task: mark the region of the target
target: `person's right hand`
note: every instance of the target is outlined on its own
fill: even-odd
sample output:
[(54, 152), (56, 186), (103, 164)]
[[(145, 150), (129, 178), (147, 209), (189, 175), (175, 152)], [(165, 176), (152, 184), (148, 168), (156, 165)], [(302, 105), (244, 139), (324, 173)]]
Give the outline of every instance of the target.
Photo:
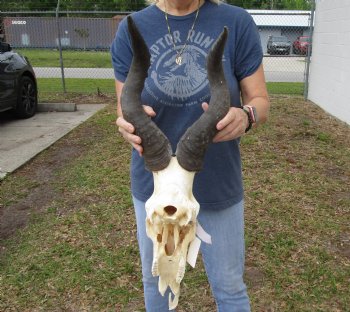
[[(141, 157), (142, 155), (143, 149), (141, 145), (141, 138), (133, 133), (135, 132), (135, 129), (133, 125), (125, 120), (123, 117), (118, 117), (116, 121), (116, 125), (117, 125), (119, 131), (126, 141), (128, 141), (139, 154)], [(153, 117), (156, 115), (156, 114), (152, 107), (145, 105), (143, 105), (144, 110), (148, 116)]]

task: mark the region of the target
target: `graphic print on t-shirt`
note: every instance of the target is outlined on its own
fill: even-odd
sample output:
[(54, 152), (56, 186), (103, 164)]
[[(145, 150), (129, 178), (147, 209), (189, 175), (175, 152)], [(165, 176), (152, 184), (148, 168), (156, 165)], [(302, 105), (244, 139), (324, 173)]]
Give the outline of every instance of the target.
[[(154, 82), (159, 89), (173, 99), (182, 99), (190, 97), (201, 90), (207, 83), (206, 76), (206, 71), (198, 60), (201, 56), (204, 60), (206, 56), (203, 50), (191, 45), (192, 46), (187, 46), (182, 55), (182, 65), (178, 65), (175, 61), (176, 55), (173, 49), (169, 50), (158, 59), (155, 65), (155, 70), (152, 71), (151, 76)], [(165, 68), (159, 71), (159, 67)], [(165, 73), (159, 75), (158, 72)]]
[(209, 94), (206, 65), (206, 58), (209, 50), (215, 39), (200, 32), (192, 31), (187, 44), (182, 53), (182, 64), (178, 65), (175, 61), (177, 53), (181, 51), (185, 45), (184, 41), (181, 41), (179, 31), (174, 31), (173, 36), (176, 46), (175, 50), (172, 41), (172, 37), (168, 34), (159, 39), (150, 47), (151, 59), (151, 64), (150, 76), (145, 83), (145, 89), (153, 99), (167, 106), (180, 106), (184, 105), (189, 106), (197, 104), (208, 98)]

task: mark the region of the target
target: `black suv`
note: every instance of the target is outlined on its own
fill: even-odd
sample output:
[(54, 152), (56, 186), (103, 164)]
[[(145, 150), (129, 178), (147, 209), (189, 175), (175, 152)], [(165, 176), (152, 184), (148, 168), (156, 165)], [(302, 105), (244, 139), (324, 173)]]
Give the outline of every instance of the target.
[(11, 47), (8, 43), (0, 42), (0, 112), (7, 110), (12, 109), (18, 118), (27, 118), (31, 117), (36, 113), (38, 101), (37, 96), (37, 84), (34, 71), (27, 58), (13, 51)]
[(267, 43), (267, 53), (272, 54), (285, 54), (289, 55), (291, 51), (291, 41), (289, 41), (287, 37), (283, 36), (269, 36)]

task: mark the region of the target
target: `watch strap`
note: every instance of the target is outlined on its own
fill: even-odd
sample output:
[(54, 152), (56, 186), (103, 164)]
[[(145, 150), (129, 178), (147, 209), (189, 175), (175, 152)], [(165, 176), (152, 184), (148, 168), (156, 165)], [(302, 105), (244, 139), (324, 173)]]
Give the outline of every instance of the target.
[(247, 129), (246, 127), (245, 133), (249, 131), (252, 127), (253, 124), (257, 122), (257, 116), (256, 114), (255, 107), (248, 105), (244, 105), (242, 108), (246, 113), (248, 117), (248, 121), (249, 123)]

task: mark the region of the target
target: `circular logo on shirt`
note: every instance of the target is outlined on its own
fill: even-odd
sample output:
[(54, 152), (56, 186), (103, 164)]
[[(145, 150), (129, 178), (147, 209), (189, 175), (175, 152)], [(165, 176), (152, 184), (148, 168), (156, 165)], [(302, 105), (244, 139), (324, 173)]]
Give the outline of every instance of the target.
[(176, 52), (181, 51), (182, 46), (178, 46), (176, 51), (173, 49), (169, 49), (163, 53), (157, 60), (154, 66), (156, 68), (151, 73), (151, 77), (157, 88), (172, 99), (177, 100), (182, 100), (190, 97), (196, 94), (204, 88), (208, 83), (206, 70), (202, 64), (206, 64), (206, 58), (207, 54), (201, 49), (193, 45), (187, 45), (182, 54), (181, 53), (182, 61), (181, 65), (176, 64)]

